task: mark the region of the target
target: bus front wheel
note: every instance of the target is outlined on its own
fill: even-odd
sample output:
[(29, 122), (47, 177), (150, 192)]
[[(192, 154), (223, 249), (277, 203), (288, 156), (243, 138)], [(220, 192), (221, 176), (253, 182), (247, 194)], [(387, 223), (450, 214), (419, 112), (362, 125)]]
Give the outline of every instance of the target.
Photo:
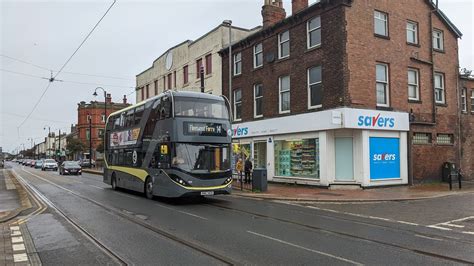
[(153, 199), (153, 183), (152, 178), (148, 177), (146, 180), (145, 185), (145, 196), (149, 199)]

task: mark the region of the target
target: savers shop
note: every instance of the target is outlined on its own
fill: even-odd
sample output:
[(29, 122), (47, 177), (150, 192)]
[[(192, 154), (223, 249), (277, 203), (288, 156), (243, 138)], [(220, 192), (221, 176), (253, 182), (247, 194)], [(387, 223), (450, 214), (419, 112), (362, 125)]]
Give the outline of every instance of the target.
[(359, 185), (363, 187), (408, 184), (407, 139), (409, 128), (409, 113), (346, 108), (335, 109), (237, 124), (232, 125), (234, 161), (243, 156), (252, 158), (255, 168), (266, 168), (268, 180), (273, 182), (294, 183), (323, 186), (342, 185)]

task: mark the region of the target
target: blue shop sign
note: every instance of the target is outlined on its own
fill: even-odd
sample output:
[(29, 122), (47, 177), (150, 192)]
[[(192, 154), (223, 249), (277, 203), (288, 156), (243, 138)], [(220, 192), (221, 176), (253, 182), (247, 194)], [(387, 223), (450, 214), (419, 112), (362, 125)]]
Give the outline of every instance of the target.
[(369, 141), (370, 149), (370, 179), (372, 180), (389, 179), (400, 178), (400, 138), (392, 138), (370, 137)]

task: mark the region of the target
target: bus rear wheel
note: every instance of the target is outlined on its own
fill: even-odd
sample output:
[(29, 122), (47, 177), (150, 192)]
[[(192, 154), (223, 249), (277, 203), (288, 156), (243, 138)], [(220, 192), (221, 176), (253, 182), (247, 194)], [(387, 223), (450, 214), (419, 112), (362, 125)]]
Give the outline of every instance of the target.
[(151, 199), (153, 199), (153, 183), (152, 178), (148, 177), (146, 180), (145, 185), (145, 194), (146, 198)]
[(117, 184), (116, 178), (115, 176), (115, 172), (113, 175), (112, 173), (111, 184), (113, 190), (117, 190), (118, 189)]

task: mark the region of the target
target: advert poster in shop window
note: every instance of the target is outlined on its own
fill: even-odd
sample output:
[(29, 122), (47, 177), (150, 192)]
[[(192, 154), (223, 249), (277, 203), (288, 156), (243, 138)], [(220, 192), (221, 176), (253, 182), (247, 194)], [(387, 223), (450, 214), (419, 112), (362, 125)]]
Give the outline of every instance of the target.
[(372, 180), (393, 179), (400, 178), (400, 142), (399, 138), (390, 138), (370, 137), (369, 143), (370, 147), (370, 179)]

